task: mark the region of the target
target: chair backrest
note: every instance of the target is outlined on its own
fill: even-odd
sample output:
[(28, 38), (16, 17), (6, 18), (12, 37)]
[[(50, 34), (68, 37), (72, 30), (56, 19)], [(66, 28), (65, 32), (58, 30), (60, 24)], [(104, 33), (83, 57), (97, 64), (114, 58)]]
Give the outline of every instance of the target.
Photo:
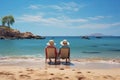
[(64, 58), (68, 58), (69, 56), (69, 48), (61, 48), (60, 53), (60, 57), (64, 59)]
[(47, 57), (50, 58), (55, 58), (55, 48), (47, 48)]

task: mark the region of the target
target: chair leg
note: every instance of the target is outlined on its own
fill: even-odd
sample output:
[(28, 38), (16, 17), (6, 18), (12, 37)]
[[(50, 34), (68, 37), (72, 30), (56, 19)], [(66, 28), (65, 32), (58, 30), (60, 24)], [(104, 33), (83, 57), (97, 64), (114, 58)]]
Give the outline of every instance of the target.
[(47, 63), (47, 59), (45, 59), (45, 63)]
[(60, 65), (60, 57), (59, 58), (58, 56), (57, 61)]
[(67, 57), (66, 59), (66, 64), (67, 62)]
[(70, 63), (70, 59), (69, 57), (69, 61)]
[(61, 60), (59, 58), (59, 63), (61, 63)]
[(56, 64), (56, 59), (54, 59), (54, 63)]
[(52, 61), (50, 57), (49, 60), (50, 64)]

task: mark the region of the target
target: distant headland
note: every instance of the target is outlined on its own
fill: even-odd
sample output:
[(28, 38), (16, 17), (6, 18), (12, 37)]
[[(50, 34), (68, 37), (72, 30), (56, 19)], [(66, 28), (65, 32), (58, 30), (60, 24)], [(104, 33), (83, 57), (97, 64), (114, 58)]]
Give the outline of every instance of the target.
[(22, 33), (18, 30), (16, 30), (6, 26), (0, 26), (0, 39), (42, 39), (46, 38), (38, 35), (35, 35), (30, 32), (26, 32)]
[(13, 16), (12, 15), (8, 15), (8, 16), (1, 17), (3, 18), (1, 20), (0, 18), (2, 25), (0, 25), (0, 39), (42, 39), (46, 38), (38, 35), (34, 35), (30, 32), (26, 32), (22, 33), (18, 30), (16, 30), (10, 27), (11, 24), (12, 26), (14, 22), (15, 24), (15, 20)]

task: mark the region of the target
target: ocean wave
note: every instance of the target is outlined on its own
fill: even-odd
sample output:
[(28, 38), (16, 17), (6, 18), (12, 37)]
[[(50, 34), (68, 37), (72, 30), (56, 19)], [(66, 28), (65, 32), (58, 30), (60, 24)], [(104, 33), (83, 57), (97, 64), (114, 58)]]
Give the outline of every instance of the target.
[(93, 51), (89, 52), (91, 51), (84, 51), (81, 53), (88, 53), (93, 54), (100, 53), (102, 52)]
[(41, 54), (37, 55), (27, 55), (15, 56), (0, 56), (0, 60), (11, 59), (40, 59), (44, 58), (43, 55), (39, 55)]
[(113, 51), (120, 52), (120, 49), (111, 49), (108, 51)]

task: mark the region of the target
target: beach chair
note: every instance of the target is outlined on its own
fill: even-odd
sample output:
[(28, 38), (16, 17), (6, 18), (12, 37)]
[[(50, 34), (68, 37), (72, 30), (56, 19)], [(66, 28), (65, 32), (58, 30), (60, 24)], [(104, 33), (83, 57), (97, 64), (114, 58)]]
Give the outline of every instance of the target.
[(49, 60), (54, 59), (55, 61), (56, 64), (56, 57), (55, 52), (55, 48), (46, 48), (46, 58), (45, 62), (47, 62), (47, 59), (51, 59)]
[(68, 48), (61, 48), (59, 52), (59, 55), (60, 59), (66, 59), (66, 64), (68, 61), (68, 59), (70, 63), (70, 49)]

